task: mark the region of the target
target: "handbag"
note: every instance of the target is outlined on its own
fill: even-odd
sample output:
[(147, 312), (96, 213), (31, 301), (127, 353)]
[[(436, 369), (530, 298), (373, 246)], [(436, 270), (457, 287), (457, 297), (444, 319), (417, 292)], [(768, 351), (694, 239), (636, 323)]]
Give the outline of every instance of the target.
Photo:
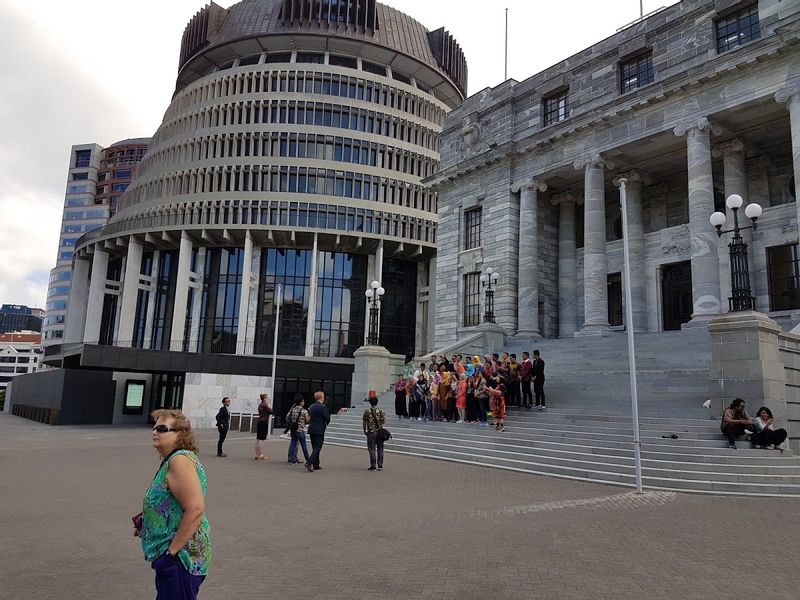
[[(385, 442), (392, 438), (392, 434), (388, 431), (390, 430), (384, 428), (379, 425), (377, 432), (377, 439)], [(375, 419), (376, 423), (379, 423), (377, 415), (373, 409), (372, 413)]]

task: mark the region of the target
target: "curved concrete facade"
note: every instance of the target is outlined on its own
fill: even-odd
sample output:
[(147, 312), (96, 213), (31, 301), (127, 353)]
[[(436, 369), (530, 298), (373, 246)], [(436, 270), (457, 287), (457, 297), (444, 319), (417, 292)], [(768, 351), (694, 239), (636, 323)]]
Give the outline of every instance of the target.
[(347, 357), (363, 342), (366, 307), (363, 292), (369, 280), (381, 280), (387, 289), (382, 322), (394, 352), (403, 344), (426, 350), (425, 326), (428, 310), (426, 288), (435, 251), (437, 218), (436, 196), (420, 182), (438, 169), (440, 136), (445, 115), (464, 98), (466, 67), (460, 50), (444, 29), (429, 33), (419, 23), (386, 6), (374, 5), (374, 14), (358, 13), (355, 3), (340, 3), (354, 10), (338, 21), (330, 16), (331, 2), (325, 22), (290, 13), (304, 2), (244, 1), (226, 10), (212, 4), (193, 17), (184, 34), (177, 89), (133, 181), (108, 225), (80, 239), (76, 245), (78, 272), (92, 271), (86, 286), (73, 286), (79, 305), (87, 309), (68, 313), (67, 341), (84, 341), (145, 348), (267, 354), (276, 284), (283, 285), (282, 353)]

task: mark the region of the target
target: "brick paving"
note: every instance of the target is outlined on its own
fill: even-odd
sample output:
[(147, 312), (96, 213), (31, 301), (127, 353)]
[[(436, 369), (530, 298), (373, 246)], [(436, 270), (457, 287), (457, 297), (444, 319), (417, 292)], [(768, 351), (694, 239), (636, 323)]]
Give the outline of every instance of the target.
[[(209, 482), (208, 503), (215, 553), (211, 574), (203, 586), (200, 598), (221, 599), (254, 596), (275, 599), (355, 600), (437, 598), (520, 600), (525, 599), (795, 599), (800, 597), (800, 500), (710, 496), (655, 492), (637, 496), (626, 489), (389, 454), (384, 472), (367, 472), (367, 452), (327, 445), (323, 452), (323, 470), (312, 474), (286, 463), (286, 441), (267, 442), (268, 462), (252, 461), (252, 437), (232, 432), (226, 445), (227, 460), (213, 456), (215, 431), (199, 432)], [(0, 548), (4, 548), (0, 572), (0, 599), (135, 599), (153, 597), (152, 573), (131, 533), (130, 516), (140, 510), (141, 497), (158, 463), (149, 443), (149, 429), (138, 427), (49, 427), (0, 414)]]

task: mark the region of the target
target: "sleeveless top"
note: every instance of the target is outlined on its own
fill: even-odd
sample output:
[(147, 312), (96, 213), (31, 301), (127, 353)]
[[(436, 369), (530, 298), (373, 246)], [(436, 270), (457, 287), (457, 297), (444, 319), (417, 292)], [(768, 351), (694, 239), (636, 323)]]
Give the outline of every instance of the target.
[[(195, 465), (204, 498), (206, 494), (206, 477), (204, 469), (195, 453), (188, 450), (177, 450), (163, 462), (146, 492), (143, 502), (141, 539), (145, 560), (152, 562), (166, 551), (179, 527), (184, 511), (177, 500), (168, 489), (167, 476), (169, 461), (173, 456), (181, 454), (189, 458)], [(191, 574), (205, 576), (211, 561), (212, 552), (210, 534), (210, 525), (204, 513), (200, 526), (184, 547), (179, 550), (177, 555), (186, 570)]]

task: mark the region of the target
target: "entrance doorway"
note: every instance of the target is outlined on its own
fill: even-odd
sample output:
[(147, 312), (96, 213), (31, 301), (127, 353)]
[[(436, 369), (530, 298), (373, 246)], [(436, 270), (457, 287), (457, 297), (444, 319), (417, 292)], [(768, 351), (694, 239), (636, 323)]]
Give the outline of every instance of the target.
[(663, 330), (680, 330), (682, 324), (687, 322), (691, 319), (692, 307), (692, 292), (691, 265), (690, 261), (666, 265), (661, 265), (662, 310)]
[(159, 373), (153, 375), (153, 384), (151, 388), (151, 393), (150, 412), (160, 409), (182, 409), (182, 405), (184, 386), (184, 374), (171, 374)]
[(610, 326), (619, 326), (623, 325), (623, 315), (622, 286), (621, 273), (607, 274), (608, 321)]

